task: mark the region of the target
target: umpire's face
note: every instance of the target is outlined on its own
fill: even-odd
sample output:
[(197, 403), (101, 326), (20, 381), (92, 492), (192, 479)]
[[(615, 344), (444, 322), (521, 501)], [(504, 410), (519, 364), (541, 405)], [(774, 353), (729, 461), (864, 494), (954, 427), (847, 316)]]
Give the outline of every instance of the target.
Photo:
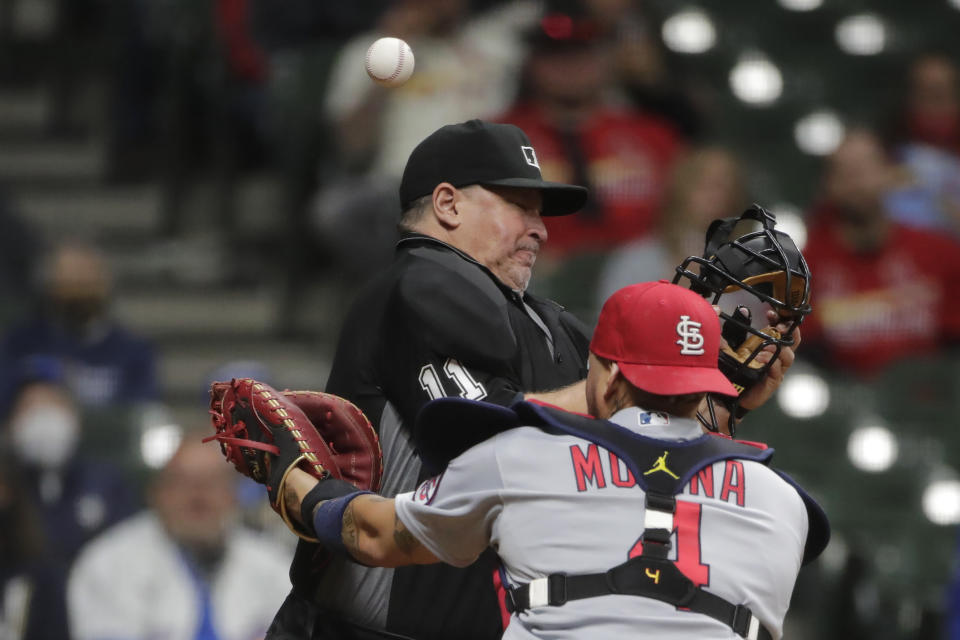
[(533, 266), (541, 246), (547, 240), (547, 232), (541, 216), (542, 198), (539, 190), (528, 188), (485, 186), (475, 185), (457, 190), (457, 214), (461, 221), (456, 231), (456, 246), (492, 271), (495, 276), (512, 289), (520, 291), (525, 290), (530, 280)]

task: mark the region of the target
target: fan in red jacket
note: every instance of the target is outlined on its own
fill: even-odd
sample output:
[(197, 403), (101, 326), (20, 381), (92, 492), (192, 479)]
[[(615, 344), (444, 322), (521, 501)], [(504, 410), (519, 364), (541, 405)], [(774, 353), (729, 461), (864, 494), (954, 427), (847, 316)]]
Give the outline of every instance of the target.
[(828, 366), (870, 377), (897, 360), (936, 352), (960, 339), (960, 299), (952, 292), (960, 278), (960, 244), (946, 236), (907, 227), (890, 220), (883, 199), (896, 180), (896, 169), (888, 159), (877, 137), (871, 131), (857, 130), (850, 133), (831, 158), (824, 179), (825, 200), (814, 210), (807, 245), (804, 251), (812, 276), (813, 311), (804, 326), (804, 355), (817, 354)]
[(546, 15), (527, 37), (532, 48), (527, 63), (524, 91), (519, 101), (498, 119), (523, 128), (536, 150), (543, 175), (554, 181), (565, 181), (589, 186), (591, 196), (585, 209), (576, 216), (548, 221), (549, 241), (548, 250), (555, 255), (584, 250), (605, 250), (648, 234), (656, 227), (661, 201), (671, 166), (681, 146), (677, 131), (665, 120), (609, 99), (614, 85), (610, 44), (595, 23), (584, 17), (555, 13)]

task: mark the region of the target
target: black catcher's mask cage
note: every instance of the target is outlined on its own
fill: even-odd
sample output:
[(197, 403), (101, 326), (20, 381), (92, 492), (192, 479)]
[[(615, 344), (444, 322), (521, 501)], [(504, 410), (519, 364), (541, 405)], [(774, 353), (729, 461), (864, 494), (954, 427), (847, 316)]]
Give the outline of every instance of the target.
[[(677, 267), (673, 282), (678, 284), (683, 277), (690, 281), (690, 288), (718, 306), (724, 341), (719, 358), (719, 368), (739, 391), (739, 397), (724, 401), (731, 413), (730, 426), (731, 436), (740, 396), (764, 378), (783, 347), (793, 345), (793, 333), (811, 309), (809, 302), (810, 274), (804, 258), (788, 234), (775, 230), (776, 217), (755, 203), (739, 217), (714, 220), (708, 229), (703, 257), (690, 256)], [(772, 358), (764, 364), (756, 357), (769, 346), (773, 346)], [(770, 324), (785, 324), (787, 328), (782, 334)], [(771, 323), (768, 313), (772, 309), (778, 318)], [(716, 419), (711, 415), (710, 429), (717, 429)]]

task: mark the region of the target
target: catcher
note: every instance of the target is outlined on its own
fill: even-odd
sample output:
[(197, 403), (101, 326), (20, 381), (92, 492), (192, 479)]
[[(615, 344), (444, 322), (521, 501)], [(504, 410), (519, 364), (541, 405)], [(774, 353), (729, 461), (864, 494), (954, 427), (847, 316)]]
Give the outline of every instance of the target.
[(258, 382), (243, 380), (215, 386), (212, 409), (226, 455), (244, 472), (266, 483), (275, 507), (299, 536), (318, 541), (328, 550), (372, 567), (438, 563), (468, 566), (489, 546), (501, 557), (505, 638), (626, 638), (645, 634), (659, 638), (779, 638), (799, 567), (819, 555), (830, 536), (826, 518), (814, 501), (792, 481), (768, 466), (773, 450), (703, 433), (696, 414), (706, 393), (732, 399), (738, 392), (718, 368), (722, 326), (710, 304), (692, 291), (663, 281), (633, 285), (616, 292), (604, 305), (591, 343), (584, 401), (594, 419), (536, 402), (519, 401), (510, 408), (458, 399), (441, 399), (428, 404), (418, 417), (418, 428), (428, 433), (455, 425), (497, 435), (463, 451), (425, 451), (431, 460), (456, 455), (441, 474), (425, 481), (414, 491), (389, 500), (356, 488), (369, 471), (344, 471), (342, 445), (326, 441), (342, 429), (377, 468), (362, 417), (333, 396), (322, 397), (328, 409), (316, 430), (290, 395), (281, 394)]

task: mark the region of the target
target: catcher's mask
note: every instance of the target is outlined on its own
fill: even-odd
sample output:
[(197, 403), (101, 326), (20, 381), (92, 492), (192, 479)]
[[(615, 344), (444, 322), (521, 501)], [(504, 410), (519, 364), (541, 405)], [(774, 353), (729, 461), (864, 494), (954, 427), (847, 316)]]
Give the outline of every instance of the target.
[[(719, 368), (738, 390), (739, 396), (726, 404), (731, 411), (730, 430), (732, 434), (740, 396), (765, 377), (783, 347), (794, 344), (793, 333), (811, 309), (809, 302), (810, 274), (804, 258), (789, 235), (775, 229), (776, 217), (755, 203), (738, 217), (715, 220), (707, 230), (704, 257), (690, 256), (677, 267), (673, 282), (678, 283), (683, 278), (690, 280), (690, 288), (718, 306), (724, 340), (719, 357)], [(758, 354), (771, 345), (773, 353), (767, 364), (758, 360)], [(784, 324), (787, 328), (782, 334), (771, 325)], [(708, 428), (717, 429), (716, 419), (712, 416)], [(778, 318), (772, 323), (767, 313), (772, 310)]]

